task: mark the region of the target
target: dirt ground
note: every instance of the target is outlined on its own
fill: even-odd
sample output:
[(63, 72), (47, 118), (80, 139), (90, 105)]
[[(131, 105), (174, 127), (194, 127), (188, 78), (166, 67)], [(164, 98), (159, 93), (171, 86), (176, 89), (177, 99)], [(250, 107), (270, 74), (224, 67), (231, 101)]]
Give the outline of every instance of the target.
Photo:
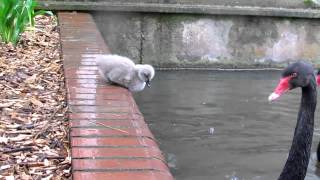
[(6, 44), (0, 42), (0, 151), (0, 179), (71, 179), (71, 158), (69, 144), (69, 129), (67, 117), (66, 94), (64, 79), (63, 69), (60, 51), (59, 30), (56, 16), (38, 16), (36, 19), (36, 25), (34, 31), (28, 30), (22, 34), (21, 40), (16, 47)]

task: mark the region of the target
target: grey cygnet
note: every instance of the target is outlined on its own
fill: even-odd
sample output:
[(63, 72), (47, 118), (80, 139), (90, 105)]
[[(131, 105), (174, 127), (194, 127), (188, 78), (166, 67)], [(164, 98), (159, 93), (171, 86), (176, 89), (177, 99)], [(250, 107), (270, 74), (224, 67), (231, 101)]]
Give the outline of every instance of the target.
[(110, 83), (114, 83), (129, 89), (130, 91), (135, 92), (142, 91), (146, 85), (150, 88), (150, 83), (153, 78), (155, 74), (154, 68), (150, 65), (146, 64), (138, 64), (136, 65), (133, 61), (126, 57), (110, 54), (112, 55), (100, 55), (96, 57), (98, 67), (100, 75), (105, 80)]

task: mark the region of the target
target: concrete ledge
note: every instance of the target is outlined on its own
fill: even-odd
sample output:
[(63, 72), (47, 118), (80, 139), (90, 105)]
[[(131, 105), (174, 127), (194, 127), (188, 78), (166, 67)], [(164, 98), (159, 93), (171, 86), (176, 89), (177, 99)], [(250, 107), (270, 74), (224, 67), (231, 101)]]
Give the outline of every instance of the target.
[(40, 3), (40, 8), (55, 10), (80, 10), (103, 11), (111, 11), (134, 12), (143, 12), (166, 13), (179, 13), (200, 14), (223, 15), (239, 15), (262, 16), (296, 17), (299, 18), (320, 18), (320, 10), (308, 8), (302, 4), (296, 4), (291, 5), (279, 4), (282, 6), (278, 6), (274, 3), (267, 7), (268, 3), (263, 6), (263, 2), (251, 3), (243, 3), (238, 5), (237, 3), (231, 2), (229, 4), (225, 3), (205, 3), (197, 2), (197, 4), (188, 2), (176, 3), (156, 3), (134, 2), (128, 3), (126, 2), (100, 1), (49, 1), (41, 0)]
[(136, 179), (143, 180), (172, 180), (173, 178), (166, 163), (163, 155), (158, 147), (154, 138), (143, 118), (130, 92), (126, 89), (116, 86), (108, 85), (101, 80), (98, 75), (95, 59), (96, 54), (106, 53), (110, 52), (94, 22), (90, 14), (84, 13), (76, 13), (60, 12), (58, 14), (61, 36), (62, 51), (68, 99), (71, 143), (73, 179), (77, 180), (98, 179), (105, 179), (128, 180)]

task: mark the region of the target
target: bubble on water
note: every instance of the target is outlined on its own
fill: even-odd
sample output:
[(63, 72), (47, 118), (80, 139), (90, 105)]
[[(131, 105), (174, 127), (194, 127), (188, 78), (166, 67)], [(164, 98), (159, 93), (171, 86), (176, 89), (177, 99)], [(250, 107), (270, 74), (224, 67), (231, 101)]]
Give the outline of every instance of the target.
[(232, 172), (232, 174), (230, 175), (225, 175), (225, 178), (229, 180), (240, 180), (240, 178), (236, 176), (236, 172)]
[(214, 127), (210, 127), (209, 130), (209, 134), (213, 134), (215, 130)]
[(177, 169), (177, 159), (176, 155), (172, 153), (168, 153), (167, 156), (167, 163), (169, 167), (170, 168)]
[(261, 180), (262, 178), (262, 176), (256, 176), (251, 179), (253, 180)]

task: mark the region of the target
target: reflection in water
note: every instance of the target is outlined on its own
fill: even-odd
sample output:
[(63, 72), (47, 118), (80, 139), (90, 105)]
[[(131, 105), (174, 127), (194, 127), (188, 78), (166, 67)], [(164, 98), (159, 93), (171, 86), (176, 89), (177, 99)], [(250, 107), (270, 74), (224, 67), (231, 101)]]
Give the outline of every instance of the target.
[[(135, 98), (150, 128), (158, 140), (161, 149), (166, 153), (170, 168), (177, 180), (210, 180), (214, 179), (243, 180), (264, 180), (277, 179), (285, 163), (291, 143), (297, 116), (300, 99), (300, 90), (296, 89), (284, 95), (276, 102), (269, 104), (267, 100), (268, 96), (273, 90), (278, 82), (280, 75), (280, 71), (236, 72), (198, 71), (158, 71), (150, 89), (146, 89), (142, 92), (135, 94)], [(316, 128), (313, 142), (311, 159), (306, 179), (311, 180), (320, 179), (315, 165), (316, 161), (315, 151), (320, 138), (320, 130)], [(319, 127), (318, 114), (316, 112), (315, 127)]]

